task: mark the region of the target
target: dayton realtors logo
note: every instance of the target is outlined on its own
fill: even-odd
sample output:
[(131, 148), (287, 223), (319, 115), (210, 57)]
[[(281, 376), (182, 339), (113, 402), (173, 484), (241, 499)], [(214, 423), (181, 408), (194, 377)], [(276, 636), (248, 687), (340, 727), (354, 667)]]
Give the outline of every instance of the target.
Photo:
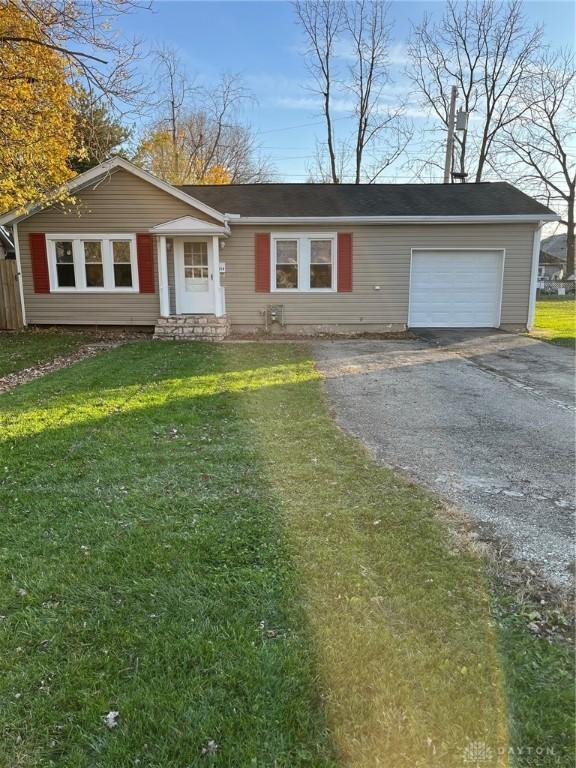
[(538, 765), (539, 758), (555, 756), (555, 752), (553, 747), (532, 746), (500, 747), (495, 748), (483, 741), (472, 741), (468, 742), (463, 752), (463, 761), (468, 766), (475, 766), (478, 768), (486, 768), (489, 763), (501, 765), (501, 759), (505, 757), (512, 758), (528, 757), (532, 758), (534, 766)]
[(476, 741), (472, 742), (469, 742), (464, 750), (463, 757), (465, 763), (476, 765), (494, 760), (495, 754), (494, 750), (483, 741)]

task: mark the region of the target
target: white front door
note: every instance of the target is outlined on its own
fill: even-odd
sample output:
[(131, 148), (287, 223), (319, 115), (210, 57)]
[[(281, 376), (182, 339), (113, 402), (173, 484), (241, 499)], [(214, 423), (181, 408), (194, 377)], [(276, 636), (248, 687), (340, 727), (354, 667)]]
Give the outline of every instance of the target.
[(214, 299), (214, 284), (213, 265), (214, 261), (211, 241), (184, 238), (175, 240), (174, 246), (175, 268), (176, 306), (177, 314), (213, 314), (215, 310)]

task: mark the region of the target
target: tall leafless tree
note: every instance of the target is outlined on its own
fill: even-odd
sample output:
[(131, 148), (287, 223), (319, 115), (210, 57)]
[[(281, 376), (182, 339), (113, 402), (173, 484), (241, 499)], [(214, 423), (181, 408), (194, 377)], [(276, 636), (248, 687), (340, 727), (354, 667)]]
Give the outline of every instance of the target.
[(520, 0), (483, 0), (479, 2), (448, 0), (444, 14), (437, 22), (426, 15), (421, 23), (413, 27), (409, 48), (411, 63), (408, 74), (421, 101), (440, 122), (443, 132), (447, 129), (451, 86), (457, 85), (462, 106), (471, 116), (468, 130), (456, 135), (460, 172), (471, 171), (476, 182), (481, 181), (499, 135), (530, 110), (530, 105), (524, 98), (525, 84), (530, 75), (530, 64), (541, 49), (542, 27), (528, 24)]
[(174, 165), (174, 175), (178, 178), (180, 153), (177, 151), (179, 126), (184, 112), (195, 92), (194, 84), (191, 80), (176, 49), (166, 46), (162, 46), (154, 51), (154, 84), (150, 91), (156, 95), (155, 110), (159, 113), (156, 121), (157, 125), (168, 124), (172, 143), (172, 154)]
[[(390, 109), (384, 106), (384, 90), (389, 81), (389, 44), (392, 25), (389, 19), (389, 4), (378, 0), (358, 0), (344, 5), (344, 28), (352, 47), (352, 62), (349, 68), (349, 80), (344, 87), (353, 96), (356, 127), (354, 143), (354, 180), (357, 185), (363, 176), (370, 182), (375, 181), (400, 155), (405, 148), (411, 136), (410, 130), (402, 118), (403, 106)], [(370, 166), (366, 163), (366, 153), (375, 150), (372, 154)], [(380, 141), (384, 134), (386, 141)]]
[[(322, 97), (322, 110), (326, 128), (327, 169), (321, 146), (316, 148), (316, 170), (312, 169), (312, 175), (338, 184), (348, 170), (356, 184), (362, 181), (374, 182), (403, 152), (411, 136), (410, 128), (403, 118), (403, 106), (388, 108), (385, 103), (384, 90), (389, 81), (389, 38), (391, 26), (389, 19), (389, 4), (380, 0), (355, 0), (345, 3), (338, 0), (297, 0), (295, 6), (297, 17), (306, 35), (308, 65), (314, 81), (313, 90)], [(336, 140), (333, 113), (333, 98), (337, 94), (350, 102), (350, 111), (355, 123), (354, 135)]]
[(305, 32), (308, 44), (307, 57), (308, 68), (313, 78), (315, 91), (321, 96), (323, 113), (326, 126), (326, 143), (329, 159), (331, 179), (333, 183), (339, 183), (332, 112), (333, 70), (336, 46), (343, 22), (343, 3), (331, 0), (296, 0), (294, 5), (297, 17)]
[(511, 124), (499, 134), (497, 145), (499, 161), (494, 169), (521, 184), (525, 184), (549, 204), (561, 208), (564, 215), (562, 223), (567, 227), (567, 276), (573, 275), (575, 268), (576, 145), (576, 64), (573, 52), (565, 50), (553, 52), (546, 50), (531, 69), (530, 76), (523, 86), (523, 99), (530, 106), (520, 119)]
[(241, 112), (254, 98), (238, 76), (224, 74), (216, 84), (209, 87), (195, 84), (195, 79), (186, 70), (178, 53), (168, 47), (157, 52), (154, 85), (156, 93), (155, 114), (143, 134), (136, 152), (135, 161), (173, 184), (204, 183), (213, 177), (216, 168), (218, 179), (233, 183), (261, 182), (270, 179), (272, 172), (269, 163), (260, 153), (255, 134), (241, 119)]

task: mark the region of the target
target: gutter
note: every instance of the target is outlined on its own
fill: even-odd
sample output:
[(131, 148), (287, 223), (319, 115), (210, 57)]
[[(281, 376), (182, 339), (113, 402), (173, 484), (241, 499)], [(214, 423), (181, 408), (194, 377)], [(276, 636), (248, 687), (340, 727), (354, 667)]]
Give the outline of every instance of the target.
[(470, 215), (466, 216), (337, 216), (315, 217), (284, 217), (280, 216), (264, 217), (240, 216), (236, 214), (226, 214), (228, 222), (233, 225), (280, 225), (284, 224), (319, 225), (344, 224), (348, 225), (365, 224), (377, 225), (382, 224), (502, 224), (537, 223), (559, 221), (561, 217), (556, 214), (503, 215), (479, 216)]

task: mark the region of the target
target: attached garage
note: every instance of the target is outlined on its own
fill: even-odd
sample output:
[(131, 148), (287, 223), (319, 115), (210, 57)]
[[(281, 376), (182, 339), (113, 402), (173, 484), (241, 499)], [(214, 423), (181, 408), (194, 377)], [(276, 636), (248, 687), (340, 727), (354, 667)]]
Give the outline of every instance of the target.
[[(41, 202), (0, 215), (0, 225), (10, 224), (14, 230), (23, 313), (28, 324), (158, 325), (160, 335), (201, 337), (204, 328), (273, 334), (351, 334), (402, 332), (408, 327), (480, 328), (492, 326), (515, 332), (531, 325), (535, 307), (540, 231), (545, 223), (560, 220), (552, 210), (505, 182), (454, 184), (238, 184), (173, 186), (118, 156), (68, 182), (68, 190), (79, 200), (76, 213)], [(187, 278), (177, 258), (186, 248), (198, 250), (201, 276), (212, 298), (204, 303), (190, 295), (185, 306), (177, 299)], [(116, 273), (127, 269), (114, 261), (116, 250), (127, 240), (135, 246), (130, 252), (131, 283), (116, 285)], [(60, 285), (60, 271), (67, 275)]]
[(433, 250), (412, 250), (409, 303), (409, 326), (416, 328), (422, 327), (439, 328), (469, 328), (498, 327), (500, 323), (504, 259), (504, 250), (433, 249)]

